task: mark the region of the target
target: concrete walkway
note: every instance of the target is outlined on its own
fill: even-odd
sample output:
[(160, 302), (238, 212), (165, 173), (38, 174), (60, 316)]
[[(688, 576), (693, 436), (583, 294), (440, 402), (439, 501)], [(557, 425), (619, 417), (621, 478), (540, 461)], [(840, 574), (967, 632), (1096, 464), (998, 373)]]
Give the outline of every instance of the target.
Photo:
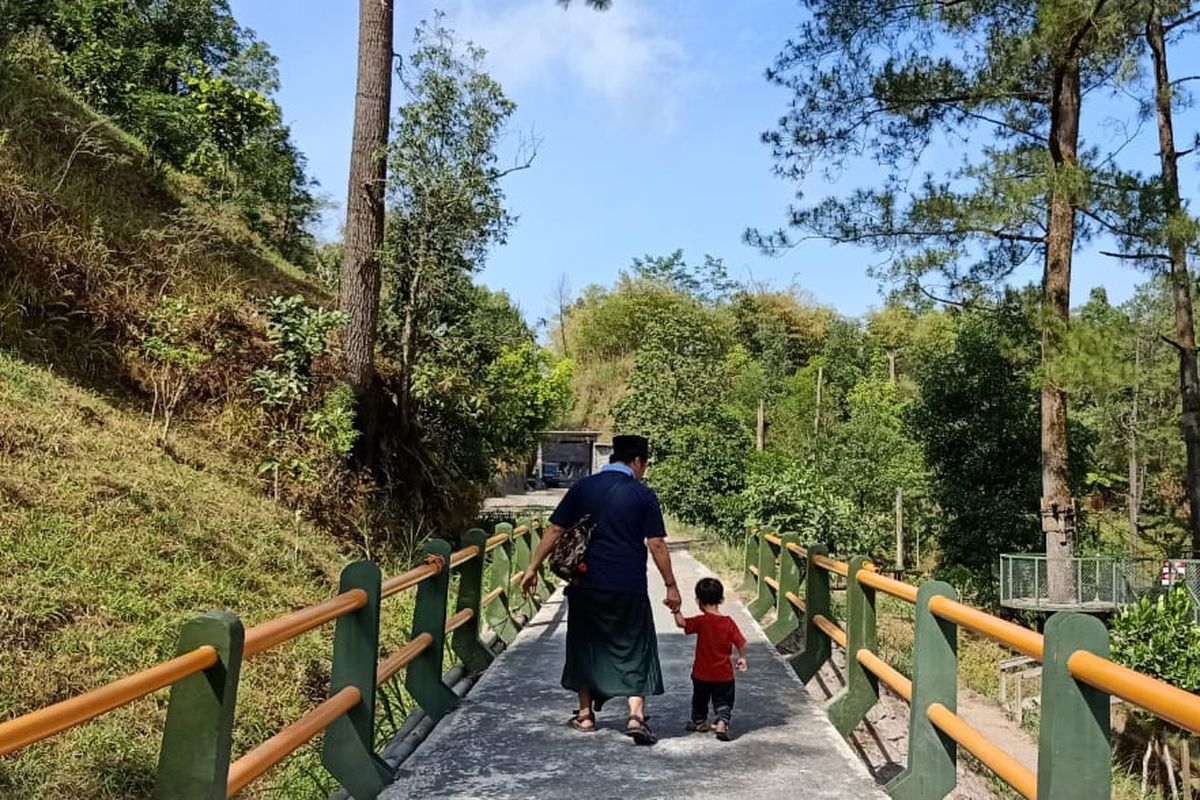
[[(884, 798), (820, 708), (727, 587), (727, 607), (747, 637), (748, 672), (738, 676), (732, 743), (721, 743), (710, 735), (683, 732), (690, 706), (690, 672), (694, 641), (677, 630), (667, 609), (657, 605), (656, 620), (667, 694), (649, 701), (650, 724), (661, 739), (655, 747), (639, 747), (621, 733), (627, 712), (623, 701), (613, 699), (599, 716), (600, 731), (585, 735), (564, 725), (575, 706), (574, 697), (560, 688), (566, 621), (561, 594), (552, 598), (506, 652), (487, 670), (456, 712), (443, 721), (400, 769), (397, 782), (381, 796), (387, 800), (416, 798), (691, 798), (716, 796), (728, 798)], [(710, 573), (685, 551), (675, 550), (672, 555), (688, 614), (696, 613), (692, 589), (697, 579)], [(661, 585), (651, 595), (661, 597)]]

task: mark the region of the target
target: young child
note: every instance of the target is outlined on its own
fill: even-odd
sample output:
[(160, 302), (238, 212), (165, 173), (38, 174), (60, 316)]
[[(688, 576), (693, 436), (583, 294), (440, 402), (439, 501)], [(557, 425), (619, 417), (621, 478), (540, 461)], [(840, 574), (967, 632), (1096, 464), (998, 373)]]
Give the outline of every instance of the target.
[(695, 658), (692, 672), (693, 690), (691, 718), (686, 727), (688, 731), (706, 732), (710, 729), (708, 713), (710, 701), (715, 715), (715, 722), (711, 728), (719, 740), (730, 741), (730, 721), (735, 693), (734, 672), (730, 657), (731, 648), (738, 651), (737, 671), (746, 672), (745, 639), (733, 618), (718, 613), (723, 599), (723, 585), (715, 578), (702, 578), (695, 586), (696, 599), (702, 614), (685, 618), (679, 610), (674, 613), (676, 623), (685, 633), (698, 635)]

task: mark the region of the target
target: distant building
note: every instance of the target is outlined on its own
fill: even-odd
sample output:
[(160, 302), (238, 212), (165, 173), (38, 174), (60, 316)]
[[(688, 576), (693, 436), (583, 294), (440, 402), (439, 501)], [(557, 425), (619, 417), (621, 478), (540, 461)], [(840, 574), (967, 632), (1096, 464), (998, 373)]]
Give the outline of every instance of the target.
[(608, 443), (598, 443), (601, 432), (590, 430), (557, 430), (542, 432), (531, 478), (535, 485), (541, 487), (569, 486), (576, 481), (597, 471), (602, 464), (606, 463), (613, 446)]

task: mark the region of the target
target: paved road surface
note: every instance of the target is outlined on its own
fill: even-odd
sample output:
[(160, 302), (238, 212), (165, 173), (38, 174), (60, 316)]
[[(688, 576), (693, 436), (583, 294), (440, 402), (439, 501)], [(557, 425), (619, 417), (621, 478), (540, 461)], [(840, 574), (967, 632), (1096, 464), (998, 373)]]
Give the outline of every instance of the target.
[[(690, 701), (691, 638), (678, 632), (668, 611), (660, 606), (656, 616), (667, 694), (649, 701), (650, 723), (661, 739), (655, 747), (638, 747), (620, 732), (625, 723), (625, 703), (614, 699), (599, 716), (600, 731), (590, 734), (577, 733), (564, 725), (575, 705), (573, 696), (558, 687), (564, 651), (565, 611), (560, 594), (551, 599), (507, 651), (485, 673), (460, 706), (401, 767), (397, 783), (382, 796), (387, 800), (411, 798), (631, 798), (642, 799), (716, 797), (767, 800), (774, 798), (884, 798), (856, 757), (735, 597), (729, 589), (730, 602), (726, 607), (748, 638), (749, 671), (738, 678), (732, 742), (722, 744), (710, 735), (684, 733)], [(676, 550), (672, 556), (685, 599), (685, 613), (696, 613), (690, 587), (708, 571), (686, 552)]]

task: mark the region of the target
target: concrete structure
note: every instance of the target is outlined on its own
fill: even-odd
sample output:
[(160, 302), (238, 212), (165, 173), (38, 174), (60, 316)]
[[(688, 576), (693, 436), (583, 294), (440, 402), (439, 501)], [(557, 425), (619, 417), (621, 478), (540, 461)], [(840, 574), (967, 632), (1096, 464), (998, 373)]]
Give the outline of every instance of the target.
[(555, 475), (553, 483), (566, 486), (593, 473), (596, 469), (594, 451), (601, 432), (589, 430), (557, 430), (542, 432), (534, 462), (533, 476), (536, 482), (544, 475), (543, 465), (552, 465), (557, 469), (551, 470)]
[[(561, 592), (551, 599), (510, 647), (486, 672), (460, 705), (400, 767), (397, 782), (381, 796), (390, 800), (417, 797), (458, 798), (690, 798), (710, 796), (762, 800), (773, 798), (884, 798), (844, 740), (837, 734), (819, 703), (813, 699), (728, 587), (727, 609), (748, 637), (749, 671), (738, 678), (732, 743), (720, 743), (710, 734), (686, 734), (683, 729), (690, 705), (690, 669), (695, 641), (677, 630), (668, 611), (658, 604), (656, 617), (667, 695), (649, 700), (650, 724), (661, 739), (655, 747), (639, 747), (621, 733), (627, 713), (623, 701), (614, 700), (599, 714), (599, 731), (586, 735), (566, 727), (574, 699), (559, 687), (566, 624)], [(690, 588), (707, 571), (684, 551), (672, 553), (685, 601), (685, 613), (697, 613)]]

